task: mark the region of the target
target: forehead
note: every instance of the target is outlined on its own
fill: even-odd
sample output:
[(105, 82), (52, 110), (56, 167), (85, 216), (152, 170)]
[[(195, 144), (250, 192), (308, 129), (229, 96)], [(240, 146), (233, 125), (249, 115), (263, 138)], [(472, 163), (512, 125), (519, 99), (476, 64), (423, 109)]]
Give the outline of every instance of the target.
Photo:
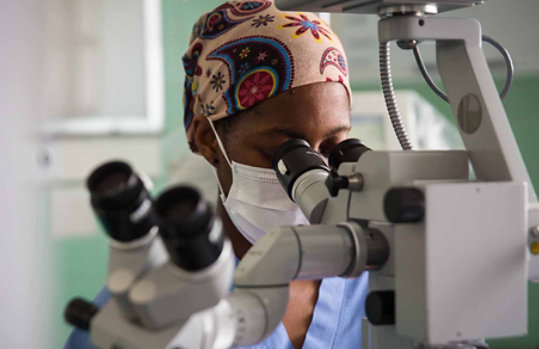
[(320, 138), (332, 129), (350, 127), (350, 118), (349, 97), (345, 87), (341, 83), (331, 82), (320, 83), (299, 87), (276, 96), (261, 103), (250, 111), (241, 130), (245, 135), (261, 133), (274, 128), (278, 128), (290, 130), (303, 134), (310, 138)]

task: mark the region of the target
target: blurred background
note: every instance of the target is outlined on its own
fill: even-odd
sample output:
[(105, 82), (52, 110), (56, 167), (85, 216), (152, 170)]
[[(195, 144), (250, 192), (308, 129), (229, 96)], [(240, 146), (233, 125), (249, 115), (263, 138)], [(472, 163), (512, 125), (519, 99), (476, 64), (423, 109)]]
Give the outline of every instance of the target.
[[(85, 186), (84, 179), (97, 164), (110, 159), (124, 159), (155, 182), (154, 194), (171, 184), (183, 181), (198, 185), (210, 200), (217, 197), (213, 176), (204, 163), (189, 153), (184, 135), (182, 98), (183, 74), (181, 58), (187, 46), (192, 25), (199, 16), (222, 3), (218, 0), (3, 0), (0, 15), (0, 111), (0, 217), (2, 222), (0, 275), (6, 276), (0, 284), (0, 337), (4, 348), (61, 348), (71, 329), (62, 320), (62, 308), (74, 295), (92, 299), (104, 285), (107, 265), (107, 240), (94, 220)], [(514, 85), (504, 102), (510, 122), (535, 187), (539, 189), (539, 58), (539, 22), (535, 19), (539, 9), (538, 0), (487, 0), (485, 5), (451, 13), (457, 16), (472, 16), (481, 20), (485, 33), (502, 43), (512, 54), (517, 69)], [(376, 17), (340, 14), (327, 17), (342, 40), (347, 51), (354, 93), (352, 135), (361, 138), (375, 149), (398, 149), (397, 143), (388, 122), (378, 78)], [(400, 107), (416, 147), (426, 149), (460, 148), (461, 144), (448, 105), (434, 94), (423, 81), (410, 52), (393, 47), (393, 71)], [(524, 337), (490, 341), (492, 349), (535, 349), (539, 347), (539, 285), (529, 285), (529, 334)], [(485, 49), (492, 72), (499, 87), (503, 86), (505, 71), (503, 59), (488, 45)], [(433, 46), (421, 45), (427, 66), (438, 83)]]

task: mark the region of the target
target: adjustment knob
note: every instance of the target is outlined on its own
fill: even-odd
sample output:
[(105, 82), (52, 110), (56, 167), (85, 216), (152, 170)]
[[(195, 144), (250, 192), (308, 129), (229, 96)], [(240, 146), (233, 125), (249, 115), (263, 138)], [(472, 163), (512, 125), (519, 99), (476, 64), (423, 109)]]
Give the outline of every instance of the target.
[(394, 291), (373, 291), (367, 296), (366, 303), (366, 314), (367, 318), (372, 325), (391, 325), (395, 324), (395, 295)]
[(349, 181), (347, 177), (343, 177), (338, 175), (337, 172), (332, 170), (329, 176), (327, 177), (326, 182), (326, 187), (327, 187), (330, 194), (330, 195), (334, 197), (337, 196), (340, 189), (344, 189), (348, 187), (349, 185)]
[(384, 212), (389, 222), (396, 223), (413, 223), (422, 221), (425, 213), (425, 200), (423, 192), (416, 188), (410, 187), (391, 188), (384, 197)]
[(69, 302), (64, 311), (64, 318), (66, 322), (81, 330), (89, 331), (90, 323), (92, 319), (99, 310), (99, 309), (96, 305), (81, 298), (74, 298)]

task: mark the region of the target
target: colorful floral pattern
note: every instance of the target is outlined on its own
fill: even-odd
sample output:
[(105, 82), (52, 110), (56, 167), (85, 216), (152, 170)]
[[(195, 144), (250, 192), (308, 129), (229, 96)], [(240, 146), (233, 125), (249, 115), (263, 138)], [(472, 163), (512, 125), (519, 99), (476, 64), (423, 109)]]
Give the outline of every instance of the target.
[(276, 87), (278, 84), (278, 79), (276, 73), (272, 69), (264, 68), (259, 68), (246, 74), (239, 82), (236, 87), (235, 96), (239, 109), (244, 110), (274, 95)]
[(242, 63), (239, 70), (239, 74), (242, 75), (248, 71), (250, 67), (249, 63), (247, 62), (243, 62), (245, 63)]
[(315, 19), (310, 21), (307, 16), (302, 13), (298, 13), (299, 17), (295, 17), (288, 15), (282, 15), (282, 17), (292, 22), (290, 22), (279, 26), (280, 29), (287, 28), (293, 28), (300, 27), (293, 33), (293, 38), (297, 38), (308, 32), (311, 33), (316, 42), (321, 43), (322, 35), (331, 41), (332, 39), (330, 32), (325, 28), (323, 26), (321, 21)]
[(261, 26), (267, 26), (269, 23), (274, 22), (275, 16), (274, 16), (267, 14), (263, 16), (261, 14), (259, 17), (252, 20), (252, 26), (258, 28)]
[(225, 9), (230, 11), (234, 15), (239, 17), (244, 16), (249, 16), (258, 13), (267, 9), (272, 5), (272, 0), (256, 0), (254, 1), (236, 1), (223, 4), (217, 9)]
[(268, 56), (268, 52), (266, 51), (261, 51), (256, 57), (255, 59), (257, 63), (261, 63), (265, 61)]
[(186, 76), (184, 84), (184, 95), (183, 99), (184, 109), (184, 125), (188, 126), (194, 116), (191, 108), (191, 104), (193, 100), (197, 95), (199, 85), (197, 77), (202, 75), (202, 69), (198, 62), (204, 45), (197, 43), (191, 49), (182, 59)]
[(347, 76), (348, 72), (347, 71), (347, 67), (345, 57), (338, 49), (333, 47), (329, 47), (329, 48), (325, 50), (322, 56), (320, 64), (320, 74), (323, 74), (325, 69), (329, 66), (335, 66), (342, 73)]
[[(207, 60), (219, 60), (227, 66), (229, 74), (229, 88), (224, 92), (223, 97), (227, 105), (227, 113), (231, 115), (238, 111), (243, 110), (261, 101), (260, 96), (267, 97), (276, 93), (289, 89), (294, 80), (294, 62), (290, 51), (286, 45), (275, 38), (259, 36), (241, 38), (225, 44), (208, 54)], [(271, 66), (266, 63), (271, 62)]]
[(242, 49), (240, 54), (239, 55), (242, 60), (247, 58), (250, 52), (250, 51), (249, 47), (246, 47)]
[(249, 2), (242, 3), (240, 6), (241, 9), (245, 11), (250, 11), (255, 10), (262, 6), (262, 3), (254, 1), (247, 1)]
[(201, 106), (202, 110), (202, 114), (207, 117), (212, 115), (214, 113), (215, 109), (214, 105), (213, 104), (214, 102), (212, 101), (208, 104), (202, 104)]
[(201, 24), (197, 27), (198, 33), (196, 33), (197, 37), (204, 39), (212, 39), (222, 35), (235, 27), (240, 24), (246, 21), (250, 20), (250, 18), (235, 20), (231, 19), (226, 9), (222, 8), (214, 11), (206, 15), (205, 19), (203, 20)]
[(212, 84), (212, 88), (217, 92), (218, 92), (223, 89), (223, 86), (226, 82), (224, 78), (224, 74), (221, 73), (221, 72), (217, 72), (219, 73), (212, 75), (210, 82)]

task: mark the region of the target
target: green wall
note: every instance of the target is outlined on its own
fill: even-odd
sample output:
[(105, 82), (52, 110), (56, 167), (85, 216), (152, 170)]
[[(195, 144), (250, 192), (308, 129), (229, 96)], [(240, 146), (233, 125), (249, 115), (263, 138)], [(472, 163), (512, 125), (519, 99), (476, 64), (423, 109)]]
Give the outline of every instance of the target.
[[(192, 26), (200, 14), (218, 5), (221, 0), (202, 0), (194, 1), (162, 0), (166, 96), (166, 124), (163, 140), (166, 144), (162, 162), (166, 163), (168, 158), (179, 156), (187, 151), (183, 129), (182, 91), (183, 87), (183, 71), (181, 58), (187, 47), (189, 34)], [(107, 242), (103, 234), (97, 232), (90, 237), (57, 239), (54, 243), (56, 282), (55, 318), (59, 320), (55, 329), (57, 341), (56, 348), (61, 348), (70, 330), (61, 319), (62, 310), (67, 301), (76, 295), (91, 299), (101, 288), (105, 281), (107, 265)], [(513, 89), (504, 102), (516, 137), (534, 184), (539, 189), (539, 157), (535, 154), (539, 146), (539, 106), (539, 76), (531, 77), (521, 76), (516, 79)], [(530, 285), (529, 290), (530, 322), (528, 336), (514, 339), (491, 341), (492, 349), (537, 349), (539, 345), (539, 285)], [(432, 93), (423, 82), (411, 82), (402, 84), (396, 83), (397, 89), (413, 89), (427, 99), (450, 119), (451, 115), (448, 105)], [(378, 84), (353, 86), (355, 90), (379, 90)], [(156, 191), (160, 191), (167, 184), (165, 180), (158, 182)]]

